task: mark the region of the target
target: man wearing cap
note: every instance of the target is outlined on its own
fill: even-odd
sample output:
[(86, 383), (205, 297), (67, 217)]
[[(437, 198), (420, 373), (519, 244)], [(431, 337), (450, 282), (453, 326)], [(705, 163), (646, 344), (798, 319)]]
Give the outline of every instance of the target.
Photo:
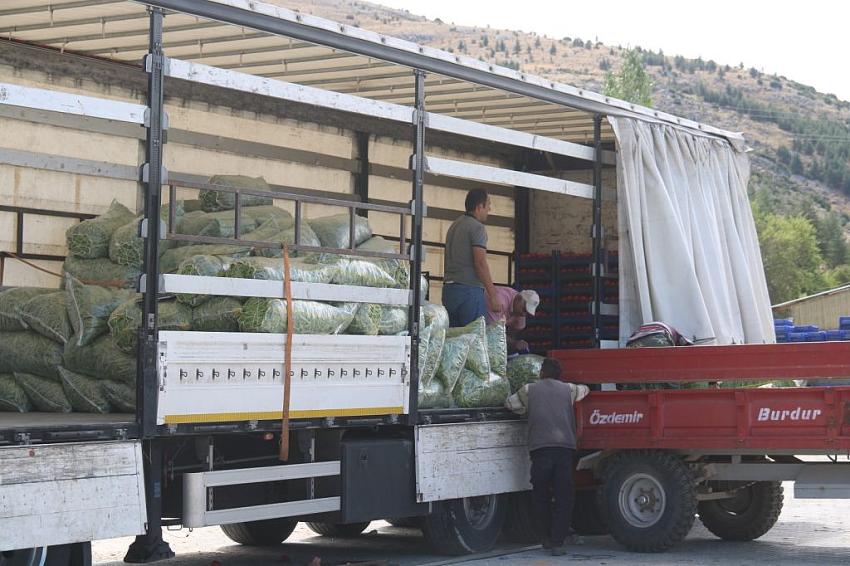
[(506, 324), (508, 351), (524, 351), (529, 349), (528, 343), (524, 340), (518, 338), (518, 333), (526, 328), (526, 315), (535, 316), (540, 300), (538, 294), (532, 290), (518, 291), (509, 287), (501, 286), (494, 286), (495, 303), (499, 310), (493, 310), (492, 305), (485, 316), (488, 323), (504, 320)]

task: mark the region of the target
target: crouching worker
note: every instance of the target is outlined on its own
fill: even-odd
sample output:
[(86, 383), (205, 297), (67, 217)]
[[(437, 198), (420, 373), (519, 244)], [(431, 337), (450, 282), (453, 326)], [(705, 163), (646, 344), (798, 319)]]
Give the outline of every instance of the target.
[(560, 381), (561, 369), (560, 363), (552, 358), (545, 358), (542, 364), (539, 381), (525, 385), (506, 401), (507, 408), (518, 414), (528, 414), (528, 445), (531, 461), (531, 477), (534, 514), (538, 533), (544, 548), (551, 551), (554, 556), (561, 556), (567, 552), (564, 546), (570, 527), (574, 500), (573, 487), (574, 456), (576, 448), (576, 432), (574, 410), (574, 403), (584, 398), (589, 392), (589, 387)]
[(527, 352), (530, 348), (527, 342), (519, 338), (519, 333), (526, 328), (526, 316), (535, 316), (540, 301), (538, 293), (532, 290), (518, 291), (512, 288), (503, 286), (494, 286), (495, 303), (499, 310), (494, 312), (493, 305), (489, 307), (486, 316), (487, 323), (505, 320), (508, 352)]

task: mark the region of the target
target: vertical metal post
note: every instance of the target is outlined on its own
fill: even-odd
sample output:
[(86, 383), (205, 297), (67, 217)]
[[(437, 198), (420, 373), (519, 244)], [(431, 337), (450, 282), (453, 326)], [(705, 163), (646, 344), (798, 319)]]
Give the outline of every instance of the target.
[(137, 417), (144, 442), (144, 466), (146, 493), (147, 522), (145, 535), (139, 535), (130, 547), (124, 560), (131, 563), (142, 563), (173, 557), (173, 553), (167, 543), (161, 540), (163, 445), (161, 440), (156, 439), (157, 385), (158, 379), (157, 356), (157, 303), (159, 275), (159, 242), (161, 226), (160, 213), (162, 184), (166, 181), (162, 157), (166, 119), (164, 112), (164, 71), (165, 59), (162, 48), (163, 10), (151, 7), (149, 25), (149, 52), (144, 59), (144, 67), (148, 75), (148, 104), (146, 130), (146, 160), (141, 169), (141, 181), (144, 187), (144, 276), (141, 284), (143, 295), (143, 319), (139, 332), (137, 364)]
[[(360, 201), (367, 204), (369, 200), (369, 142), (370, 136), (368, 132), (357, 131), (355, 134), (355, 149), (358, 162), (358, 169), (354, 175), (354, 194), (359, 197)], [(357, 214), (364, 217), (368, 217), (368, 210), (358, 209)]]
[(149, 51), (144, 60), (145, 69), (148, 74), (148, 115), (146, 133), (146, 162), (142, 166), (141, 180), (144, 187), (144, 213), (146, 229), (142, 235), (144, 239), (144, 275), (142, 288), (143, 298), (143, 319), (139, 332), (137, 370), (137, 415), (139, 419), (143, 438), (153, 438), (156, 432), (157, 374), (157, 302), (159, 275), (159, 255), (161, 188), (163, 180), (164, 106), (164, 58), (162, 46), (163, 11), (157, 7), (150, 10), (150, 22)]
[(415, 99), (413, 133), (413, 153), (411, 157), (411, 166), (413, 170), (412, 195), (412, 224), (410, 254), (411, 258), (411, 272), (410, 281), (412, 297), (413, 298), (409, 313), (409, 326), (411, 341), (409, 416), (411, 422), (418, 421), (418, 397), (419, 369), (418, 365), (420, 309), (422, 298), (420, 284), (423, 256), (422, 237), (424, 217), (423, 186), (425, 159), (425, 133), (426, 123), (425, 100), (425, 72), (417, 69), (414, 73), (415, 85)]
[(600, 347), (601, 343), (602, 320), (601, 315), (602, 291), (602, 278), (605, 273), (604, 267), (602, 213), (603, 196), (602, 191), (602, 153), (601, 130), (602, 115), (596, 114), (594, 118), (594, 145), (593, 182), (594, 187), (593, 208), (592, 251), (593, 295), (593, 311), (594, 347)]

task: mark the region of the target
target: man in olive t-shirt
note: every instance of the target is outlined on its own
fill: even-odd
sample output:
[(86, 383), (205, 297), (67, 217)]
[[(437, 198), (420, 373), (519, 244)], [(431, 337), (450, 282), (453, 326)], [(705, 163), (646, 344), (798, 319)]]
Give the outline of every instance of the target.
[(463, 326), (486, 314), (488, 305), (495, 306), (496, 294), (486, 259), (487, 241), (487, 233), (484, 224), (490, 211), (490, 198), (483, 189), (473, 189), (467, 194), (465, 202), (465, 214), (454, 221), (447, 232), (444, 262), (444, 283), (442, 301), (448, 312), (451, 327)]

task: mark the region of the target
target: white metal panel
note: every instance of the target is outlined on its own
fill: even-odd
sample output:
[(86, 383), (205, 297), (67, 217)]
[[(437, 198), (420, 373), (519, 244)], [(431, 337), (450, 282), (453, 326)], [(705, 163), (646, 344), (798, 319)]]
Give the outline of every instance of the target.
[(185, 527), (195, 527), (271, 519), (282, 517), (294, 517), (336, 511), (340, 510), (340, 496), (305, 500), (238, 508), (208, 511), (203, 514), (203, 522), (187, 521), (183, 523)]
[(204, 487), (213, 487), (275, 481), (283, 481), (293, 479), (311, 478), (336, 476), (340, 474), (341, 465), (340, 461), (316, 462), (231, 470), (219, 470), (215, 471), (185, 474), (186, 479), (192, 476), (203, 475)]
[(0, 104), (54, 112), (73, 114), (93, 118), (140, 124), (144, 124), (144, 119), (146, 107), (142, 105), (50, 90), (16, 85), (8, 83), (0, 83)]
[(586, 198), (593, 198), (594, 187), (587, 184), (533, 174), (431, 156), (427, 156), (425, 160), (426, 172), (437, 175), (442, 175), (510, 186), (518, 186), (562, 194)]
[[(160, 331), (160, 378), (158, 412), (158, 424), (268, 420), (281, 418), (283, 393), (284, 334), (214, 333)], [(293, 335), (290, 418), (307, 418), (401, 414), (406, 413), (408, 404), (410, 339), (405, 336)]]
[(411, 123), (413, 118), (413, 112), (411, 108), (353, 96), (340, 94), (315, 88), (218, 68), (170, 58), (167, 75), (171, 77), (280, 99), (366, 115), (374, 117)]
[(526, 490), (530, 489), (530, 463), (527, 445), (526, 421), (467, 423), (420, 426), (416, 428), (416, 471), (417, 501), (426, 502)]
[(283, 481), (295, 479), (337, 476), (340, 474), (340, 461), (328, 461), (263, 467), (188, 473), (183, 476), (183, 524), (187, 527), (194, 527), (308, 514), (339, 510), (339, 497), (304, 500), (262, 505), (250, 506), (234, 509), (213, 510), (215, 496), (210, 497), (210, 488), (254, 483)]
[(89, 541), (143, 533), (146, 516), (141, 448), (139, 441), (96, 442), (0, 448), (0, 551), (21, 548)]
[[(227, 296), (284, 298), (282, 281), (255, 280), (251, 279), (200, 276), (173, 274), (163, 274), (162, 279), (161, 291), (169, 293), (190, 293)], [(411, 294), (409, 290), (313, 283), (291, 282), (292, 299), (321, 301), (362, 302), (396, 305), (409, 305)]]

